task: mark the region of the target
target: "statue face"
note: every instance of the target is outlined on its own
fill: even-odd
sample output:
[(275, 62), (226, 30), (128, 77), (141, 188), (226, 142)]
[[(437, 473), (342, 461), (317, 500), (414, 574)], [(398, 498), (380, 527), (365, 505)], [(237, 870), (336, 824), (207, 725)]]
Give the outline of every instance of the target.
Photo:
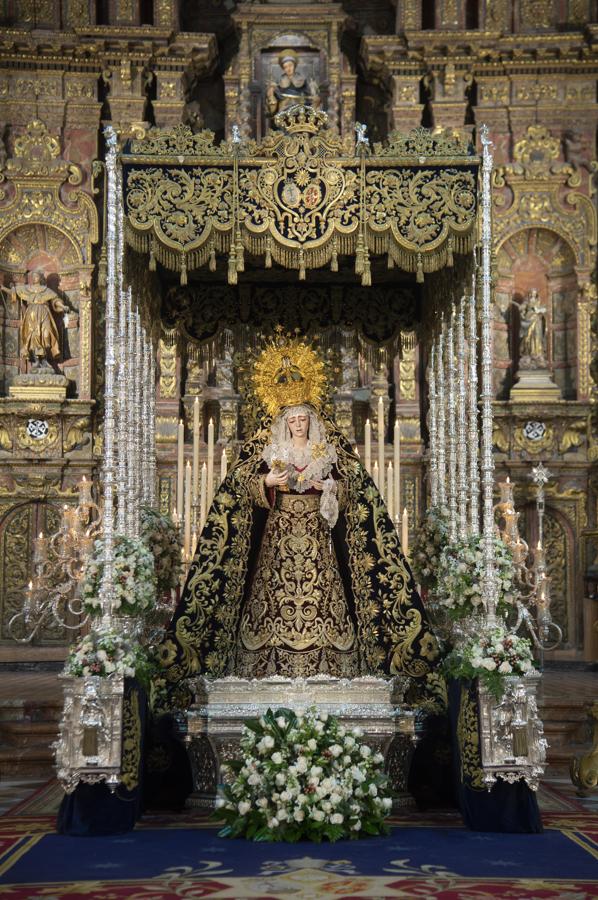
[(35, 285), (40, 283), (41, 281), (41, 277), (39, 272), (35, 271), (34, 271), (31, 276), (31, 283)]
[(286, 419), (292, 437), (304, 438), (308, 436), (309, 428), (309, 416), (300, 413), (300, 414), (290, 416)]
[(295, 71), (295, 64), (293, 60), (288, 59), (283, 62), (282, 67), (283, 72), (289, 77), (292, 77)]

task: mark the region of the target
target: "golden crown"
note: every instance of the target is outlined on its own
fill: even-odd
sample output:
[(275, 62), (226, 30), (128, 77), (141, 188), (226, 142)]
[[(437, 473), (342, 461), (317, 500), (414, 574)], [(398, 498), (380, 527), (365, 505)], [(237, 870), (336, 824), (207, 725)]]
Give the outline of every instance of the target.
[(270, 415), (275, 416), (285, 407), (307, 403), (316, 408), (320, 406), (325, 392), (326, 380), (324, 364), (315, 350), (298, 337), (293, 338), (279, 333), (264, 349), (256, 361), (253, 376), (253, 382), (255, 393), (264, 408)]

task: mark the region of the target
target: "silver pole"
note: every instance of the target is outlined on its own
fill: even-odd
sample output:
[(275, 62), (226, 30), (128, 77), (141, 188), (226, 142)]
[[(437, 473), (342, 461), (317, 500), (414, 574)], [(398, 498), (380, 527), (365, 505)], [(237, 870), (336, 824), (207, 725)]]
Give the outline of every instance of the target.
[(466, 362), (465, 331), (464, 311), (465, 297), (463, 297), (458, 306), (456, 328), (457, 384), (456, 413), (457, 423), (457, 501), (458, 535), (461, 540), (467, 537), (468, 490), (467, 485), (467, 443), (466, 420), (466, 375), (467, 371)]
[(437, 417), (436, 370), (436, 343), (434, 339), (431, 348), (428, 370), (429, 388), (429, 461), (431, 504), (433, 507), (437, 506), (439, 489), (438, 480), (438, 440)]
[(467, 338), (469, 353), (468, 408), (468, 437), (469, 488), (470, 510), (470, 532), (475, 535), (479, 534), (480, 529), (479, 514), (479, 496), (480, 484), (479, 461), (479, 438), (478, 397), (478, 373), (477, 369), (478, 349), (476, 301), (477, 263), (474, 259), (474, 268), (471, 293), (468, 304), (468, 329)]
[(104, 407), (104, 454), (102, 474), (102, 482), (104, 502), (103, 521), (104, 545), (104, 566), (100, 590), (102, 610), (102, 627), (110, 628), (114, 596), (114, 526), (115, 426), (115, 350), (117, 271), (117, 231), (118, 205), (122, 201), (118, 194), (117, 159), (117, 140), (115, 131), (109, 124), (104, 131), (107, 147), (106, 165), (107, 177), (107, 280), (105, 334), (105, 384)]
[(453, 303), (451, 308), (449, 321), (446, 332), (446, 369), (447, 391), (447, 455), (448, 483), (449, 539), (452, 543), (457, 537), (457, 466), (456, 425), (456, 400), (455, 395), (456, 391), (454, 341), (455, 308)]
[(445, 329), (445, 323), (443, 322), (439, 333), (436, 339), (437, 344), (436, 365), (437, 418), (437, 441), (438, 445), (437, 454), (438, 480), (438, 503), (440, 507), (446, 507), (446, 416), (445, 393), (444, 351)]
[(491, 175), (493, 166), (492, 145), (488, 135), (488, 127), (483, 124), (480, 133), (483, 151), (482, 158), (482, 268), (481, 279), (482, 283), (481, 298), (481, 390), (482, 412), (481, 457), (485, 583), (487, 622), (490, 627), (496, 623), (496, 580), (494, 542), (494, 514), (493, 507), (494, 465), (492, 446), (493, 413), (492, 356), (493, 351), (491, 306), (492, 302), (491, 271), (492, 234), (491, 217)]

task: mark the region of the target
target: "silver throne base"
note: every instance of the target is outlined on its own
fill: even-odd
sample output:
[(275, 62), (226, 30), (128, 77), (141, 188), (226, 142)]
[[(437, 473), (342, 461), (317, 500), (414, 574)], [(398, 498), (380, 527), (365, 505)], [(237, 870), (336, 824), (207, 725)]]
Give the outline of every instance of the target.
[(349, 727), (360, 726), (364, 732), (363, 741), (385, 755), (385, 767), (395, 794), (394, 807), (413, 806), (413, 800), (407, 789), (407, 777), (413, 751), (421, 733), (422, 725), (414, 709), (408, 708), (403, 698), (411, 680), (402, 676), (386, 679), (371, 677), (342, 679), (322, 675), (304, 679), (290, 679), (276, 676), (269, 678), (251, 680), (233, 677), (215, 679), (200, 677), (194, 683), (195, 700), (187, 715), (187, 741), (194, 777), (194, 791), (188, 803), (192, 806), (207, 809), (214, 807), (219, 784), (225, 780), (221, 770), (224, 763), (239, 756), (239, 742), (245, 721), (262, 715), (270, 708), (288, 707), (299, 713), (312, 706), (338, 718)]

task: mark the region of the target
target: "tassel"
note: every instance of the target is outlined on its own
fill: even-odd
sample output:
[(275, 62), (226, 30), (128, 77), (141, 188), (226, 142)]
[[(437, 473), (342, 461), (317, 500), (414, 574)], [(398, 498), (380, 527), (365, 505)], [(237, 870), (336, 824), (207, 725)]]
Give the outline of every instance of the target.
[(209, 269), (211, 272), (215, 272), (217, 267), (215, 250), (213, 244), (212, 244), (210, 248), (209, 259)]
[(156, 271), (156, 259), (154, 250), (154, 246), (153, 241), (150, 248), (149, 261), (148, 265), (149, 271), (154, 272)]
[(241, 235), (239, 230), (237, 233), (236, 239), (237, 261), (236, 260), (237, 268), (237, 272), (244, 272), (244, 248), (243, 244), (241, 240)]
[(186, 257), (184, 253), (181, 256), (181, 265), (180, 280), (180, 284), (183, 286), (187, 285), (187, 272)]
[(304, 281), (306, 277), (305, 260), (303, 248), (301, 248), (299, 252), (299, 280)]
[(357, 239), (356, 249), (355, 264), (355, 272), (357, 275), (361, 275), (363, 271), (364, 242), (363, 238), (363, 234), (360, 232)]
[(447, 241), (447, 264), (446, 262), (447, 267), (453, 267), (454, 260), (453, 259), (453, 240), (450, 235)]
[(371, 269), (369, 257), (369, 253), (366, 248), (361, 281), (362, 286), (370, 287), (372, 283), (371, 278)]
[(107, 256), (105, 244), (102, 248), (100, 257), (98, 275), (98, 285), (100, 289), (105, 289), (107, 285)]
[(393, 257), (389, 254), (388, 253), (387, 262), (387, 267), (389, 270), (394, 269), (395, 265)]
[(232, 245), (228, 260), (228, 283), (232, 285), (236, 285), (238, 281), (237, 274), (238, 269), (237, 268), (236, 254), (235, 250), (234, 245)]
[(337, 242), (335, 237), (332, 244), (332, 250), (331, 263), (330, 267), (332, 272), (338, 272), (338, 259)]
[(422, 258), (421, 253), (417, 253), (417, 270), (416, 279), (417, 283), (424, 283), (424, 276)]

